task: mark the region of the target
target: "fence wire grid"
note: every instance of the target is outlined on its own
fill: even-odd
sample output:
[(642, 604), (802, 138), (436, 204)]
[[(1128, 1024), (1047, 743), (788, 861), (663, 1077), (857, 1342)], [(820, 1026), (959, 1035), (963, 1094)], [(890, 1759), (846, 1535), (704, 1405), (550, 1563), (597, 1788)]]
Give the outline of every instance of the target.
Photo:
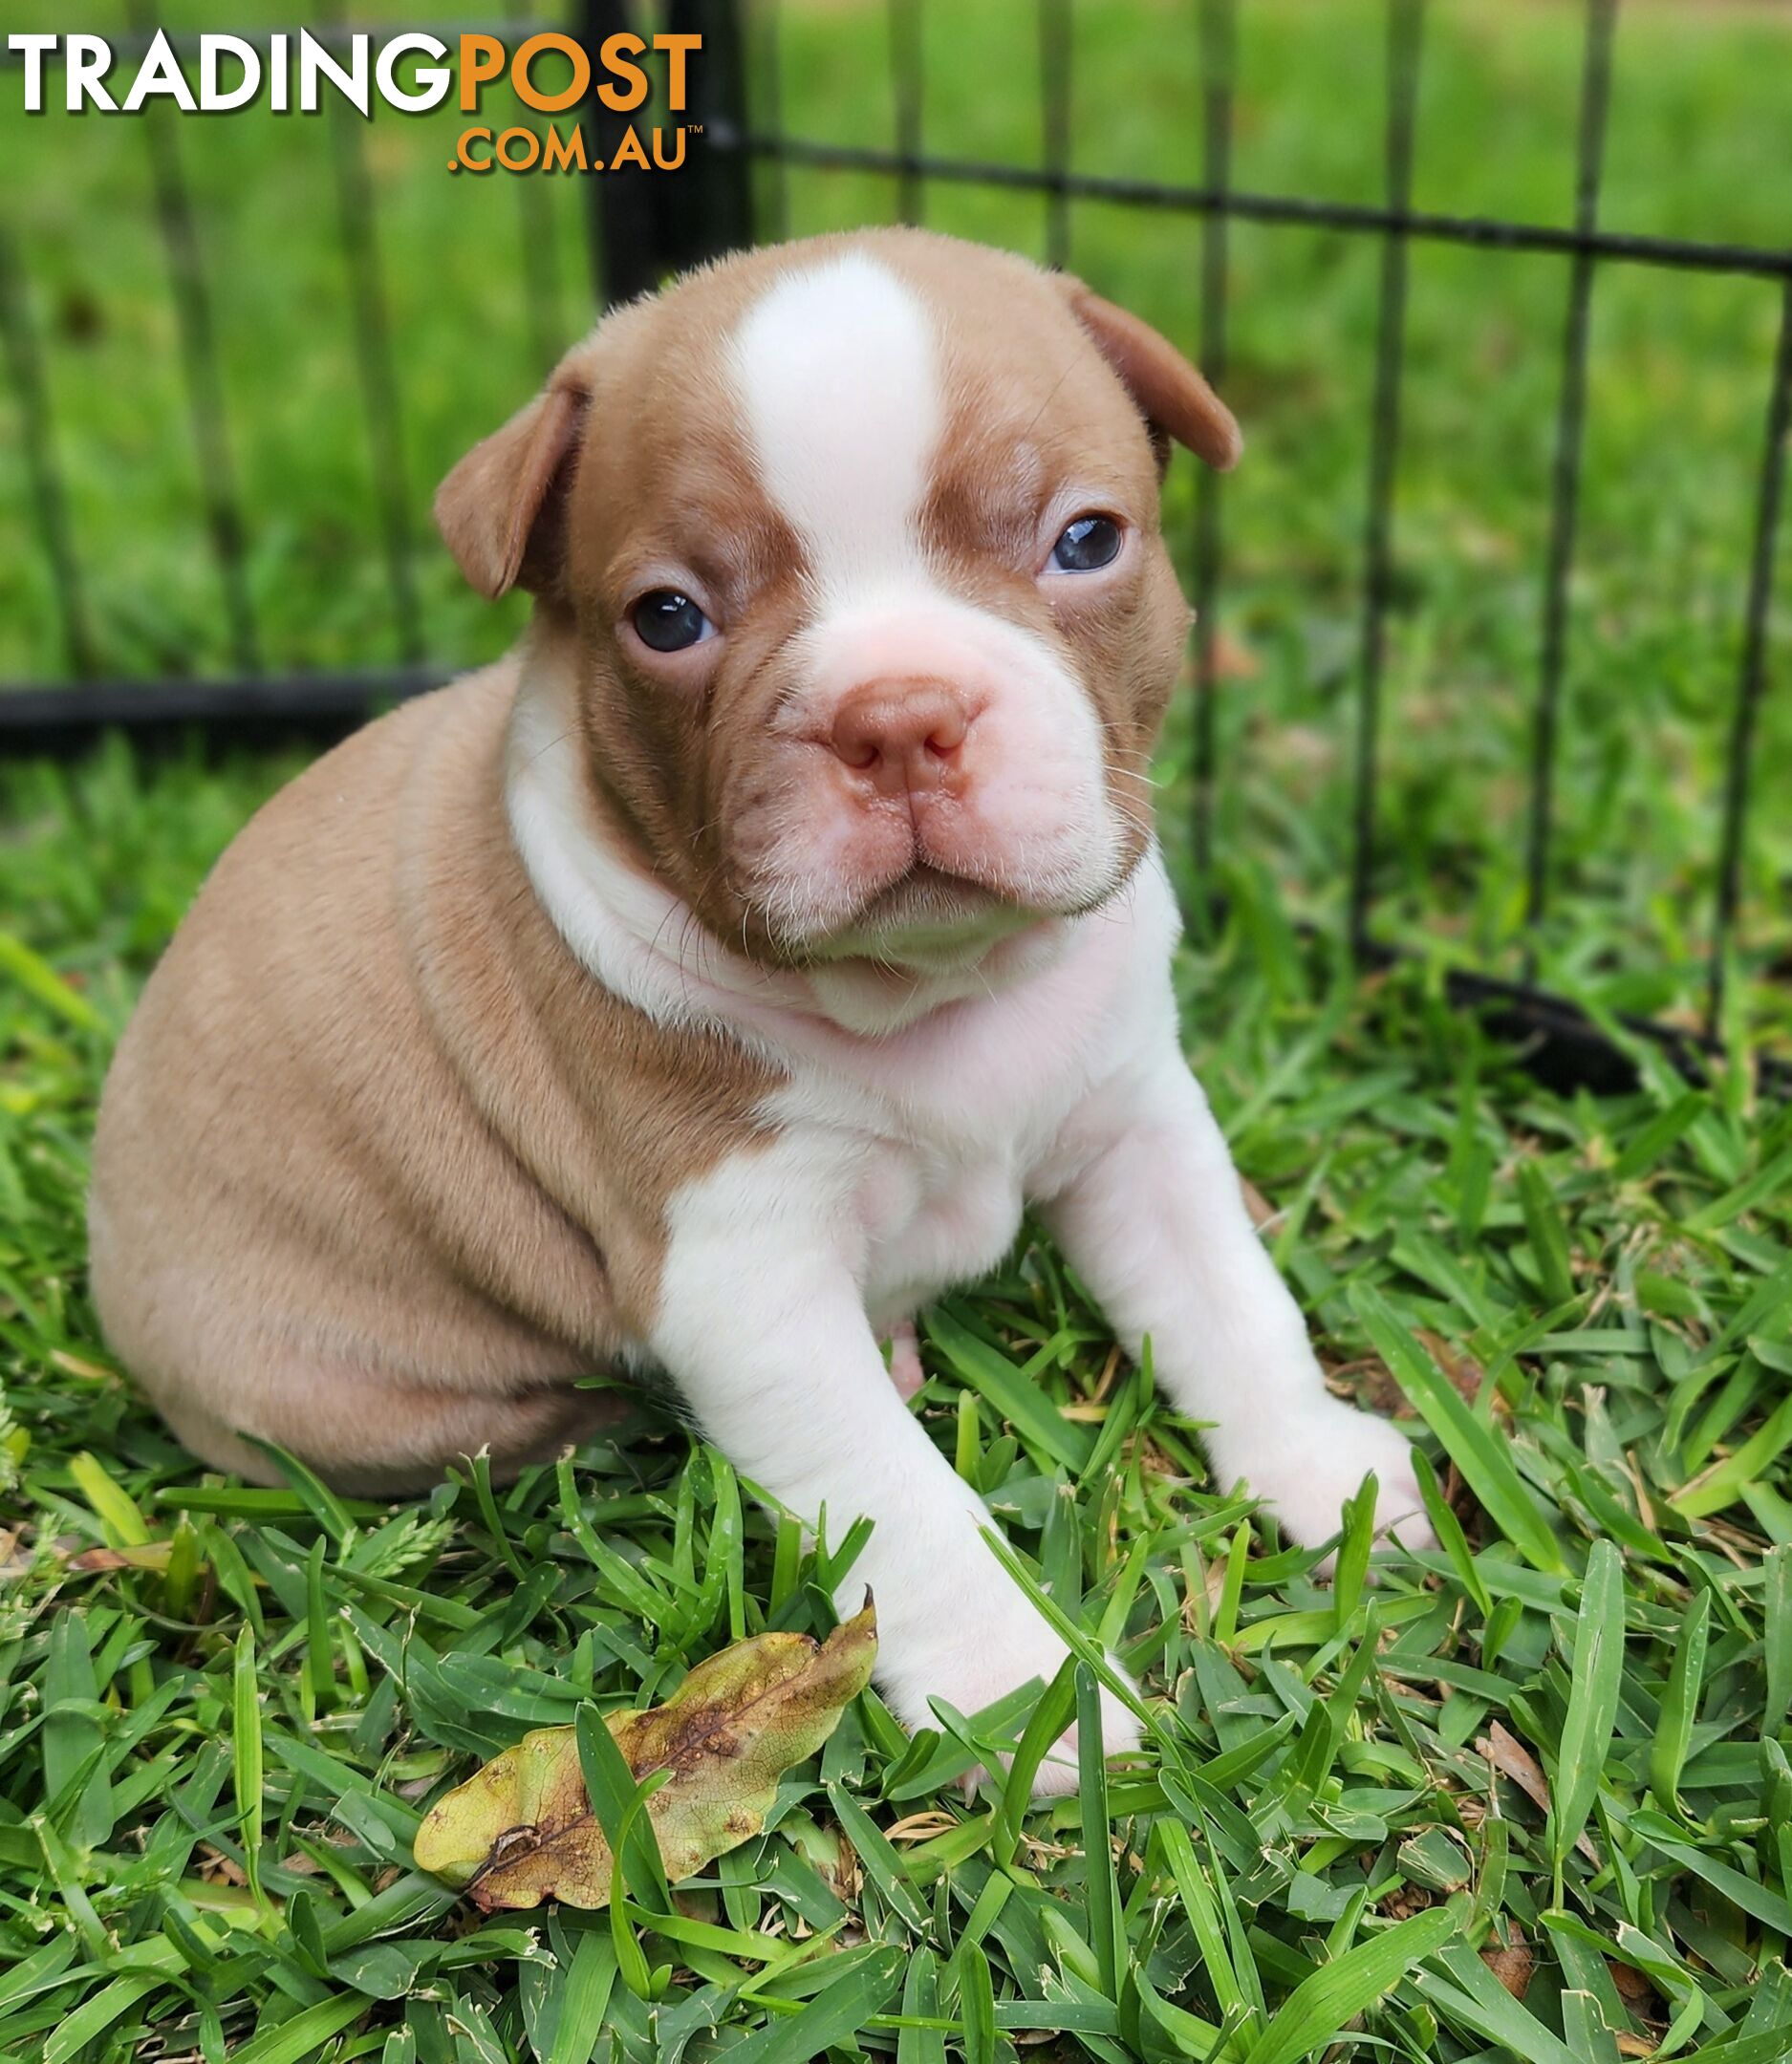
[[(1073, 0), (1035, 0), (1041, 152), (1036, 165), (945, 155), (925, 148), (921, 0), (885, 0), (892, 141), (882, 146), (790, 134), (779, 110), (781, 11), (776, 0), (669, 0), (660, 24), (704, 38), (691, 79), (702, 147), (677, 177), (588, 179), (584, 209), (592, 292), (600, 306), (629, 299), (685, 264), (789, 230), (792, 173), (867, 174), (886, 183), (896, 219), (925, 223), (930, 193), (941, 185), (1042, 198), (1047, 262), (1068, 263), (1076, 204), (1197, 219), (1199, 317), (1188, 346), (1222, 393), (1228, 381), (1229, 227), (1236, 223), (1335, 231), (1380, 246), (1352, 688), (1348, 937), (1363, 964), (1383, 964), (1404, 949), (1375, 928), (1389, 622), (1397, 593), (1396, 500), (1405, 389), (1409, 256), (1415, 242), (1559, 257), (1566, 262), (1523, 817), (1525, 924), (1539, 928), (1552, 909), (1564, 699), (1588, 404), (1590, 319), (1596, 274), (1607, 266), (1747, 276), (1780, 286), (1778, 343), (1761, 372), (1761, 431), (1736, 677), (1729, 710), (1700, 1023), (1631, 1021), (1693, 1070), (1719, 1034), (1749, 839), (1761, 806), (1760, 720), (1769, 682), (1770, 616), (1792, 394), (1792, 248), (1614, 231), (1600, 225), (1618, 0), (1584, 0), (1571, 223), (1556, 225), (1421, 210), (1413, 205), (1416, 118), (1428, 0), (1387, 0), (1383, 25), (1382, 196), (1376, 204), (1257, 191), (1235, 183), (1237, 0), (1191, 0), (1199, 57), (1199, 181), (1190, 184), (1107, 174), (1072, 164)], [(396, 664), (376, 669), (291, 671), (270, 652), (246, 570), (248, 526), (217, 333), (221, 283), (209, 269), (180, 123), (142, 119), (155, 228), (165, 269), (190, 451), (231, 669), (224, 674), (112, 678), (102, 672), (51, 406), (39, 321), (18, 242), (0, 222), (0, 328), (32, 518), (64, 663), (64, 678), (0, 680), (0, 751), (69, 753), (114, 726), (142, 736), (199, 727), (215, 739), (336, 734), (383, 703), (437, 685), (457, 670), (431, 662), (416, 568), (424, 547), (366, 123), (329, 117), (334, 205)], [(1196, 484), (1188, 580), (1195, 606), (1190, 849), (1199, 880), (1215, 869), (1227, 484), (1204, 470)], [(1512, 981), (1457, 966), (1449, 984), (1464, 1005), (1490, 1006), (1530, 1041), (1542, 1073), (1608, 1088), (1632, 1079), (1625, 1058), (1582, 1012), (1537, 985), (1534, 962)], [(313, 32), (338, 51), (356, 29), (498, 33), (510, 44), (546, 28), (571, 32), (593, 52), (635, 18), (623, 0), (582, 0), (557, 21), (510, 3), (500, 20), (351, 24), (339, 0), (324, 0)], [(536, 357), (546, 366), (572, 334), (540, 179), (513, 178), (524, 293)], [(129, 32), (111, 39), (120, 58), (142, 54), (155, 33), (151, 0), (122, 0)], [(594, 99), (576, 114), (598, 156), (623, 124)], [(1783, 1088), (1792, 1073), (1769, 1057), (1762, 1071)]]

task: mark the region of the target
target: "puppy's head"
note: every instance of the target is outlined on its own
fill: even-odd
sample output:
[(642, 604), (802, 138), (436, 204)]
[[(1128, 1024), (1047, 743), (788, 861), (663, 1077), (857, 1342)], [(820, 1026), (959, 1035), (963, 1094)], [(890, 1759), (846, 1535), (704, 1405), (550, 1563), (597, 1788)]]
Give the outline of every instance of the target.
[(560, 365), (545, 393), (450, 473), (436, 503), (442, 530), (473, 585), (493, 597), (521, 583), (537, 594), (541, 628), (577, 668), (584, 756), (592, 779), (651, 867), (718, 935), (771, 961), (816, 962), (854, 957), (930, 972), (969, 965), (1009, 932), (1097, 905), (1123, 884), (1151, 836), (1146, 764), (1179, 661), (1188, 616), (1158, 530), (1158, 484), (1169, 437), (1222, 468), (1238, 457), (1237, 425), (1197, 372), (1156, 333), (1080, 285), (1016, 258), (915, 231), (888, 231), (787, 247), (723, 262), (612, 316)]

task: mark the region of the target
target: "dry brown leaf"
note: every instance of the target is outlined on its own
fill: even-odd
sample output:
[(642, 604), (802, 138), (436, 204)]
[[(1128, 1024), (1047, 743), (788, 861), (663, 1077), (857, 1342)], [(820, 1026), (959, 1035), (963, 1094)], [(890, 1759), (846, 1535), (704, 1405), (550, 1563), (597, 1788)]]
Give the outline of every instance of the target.
[(1423, 1328), (1414, 1328), (1414, 1337), (1425, 1348), (1465, 1402), (1474, 1405), (1479, 1397), (1484, 1378), (1483, 1370), (1472, 1359), (1454, 1347), (1436, 1332)]
[(1491, 1946), (1480, 1951), (1481, 1959), (1514, 1999), (1522, 2001), (1535, 1969), (1535, 1959), (1530, 1949), (1515, 1935), (1513, 1941), (1505, 1946)]
[(893, 1842), (923, 1842), (952, 1831), (960, 1824), (953, 1817), (939, 1810), (924, 1810), (903, 1817), (886, 1831), (888, 1839)]
[(128, 1569), (166, 1571), (172, 1550), (172, 1541), (162, 1539), (122, 1549), (104, 1547), (88, 1548), (68, 1557), (67, 1568), (81, 1573), (101, 1573)]
[[(868, 1683), (876, 1648), (875, 1620), (869, 1599), (863, 1611), (819, 1645), (806, 1635), (778, 1631), (733, 1645), (694, 1668), (672, 1699), (657, 1709), (606, 1714), (605, 1723), (636, 1779), (670, 1773), (643, 1808), (670, 1881), (687, 1878), (761, 1830), (782, 1772), (812, 1753), (831, 1734), (845, 1708)], [(586, 1909), (606, 1905), (610, 1898), (614, 1858), (586, 1794), (574, 1729), (536, 1729), (436, 1804), (419, 1830), (414, 1852), (418, 1865), (462, 1887), (486, 1911), (533, 1907), (550, 1896)]]
[(1630, 2007), (1648, 2012), (1656, 2002), (1655, 1989), (1646, 1975), (1632, 1967), (1608, 1957), (1607, 1962), (1614, 1986)]
[[(1496, 1770), (1513, 1781), (1546, 1817), (1550, 1809), (1550, 1795), (1547, 1778), (1532, 1752), (1498, 1721), (1492, 1724), (1488, 1735), (1477, 1741), (1477, 1749)], [(1600, 1860), (1589, 1837), (1584, 1833), (1577, 1838), (1576, 1849), (1597, 1867)]]
[(1494, 1721), (1487, 1735), (1477, 1741), (1477, 1750), (1496, 1770), (1515, 1783), (1544, 1815), (1550, 1809), (1550, 1795), (1546, 1775), (1531, 1752), (1499, 1722)]

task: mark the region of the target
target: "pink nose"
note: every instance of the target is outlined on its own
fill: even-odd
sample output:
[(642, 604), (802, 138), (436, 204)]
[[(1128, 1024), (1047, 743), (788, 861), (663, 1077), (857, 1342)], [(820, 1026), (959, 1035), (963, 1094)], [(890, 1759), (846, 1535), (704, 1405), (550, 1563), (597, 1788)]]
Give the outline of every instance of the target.
[(918, 793), (939, 786), (952, 769), (970, 724), (963, 707), (952, 690), (940, 682), (882, 681), (854, 690), (842, 701), (833, 720), (828, 742), (838, 758), (881, 794)]

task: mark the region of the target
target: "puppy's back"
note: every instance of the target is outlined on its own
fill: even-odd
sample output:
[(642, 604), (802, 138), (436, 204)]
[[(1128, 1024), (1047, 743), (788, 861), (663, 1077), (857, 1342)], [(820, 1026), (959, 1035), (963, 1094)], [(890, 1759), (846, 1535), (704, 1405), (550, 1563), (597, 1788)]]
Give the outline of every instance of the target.
[[(552, 953), (529, 934), (535, 912), (510, 850), (502, 813), (502, 749), (516, 667), (511, 660), (382, 718), (320, 760), (261, 809), (220, 861), (148, 984), (109, 1072), (96, 1135), (90, 1215), (93, 1292), (110, 1343), (184, 1439), (210, 1462), (266, 1475), (267, 1465), (234, 1437), (238, 1428), (281, 1441), (344, 1481), (389, 1485), (427, 1476), (459, 1443), (556, 1441), (568, 1430), (566, 1378), (600, 1364), (615, 1339), (605, 1261), (476, 1107), (455, 1061), (453, 1026), (431, 1021), (432, 958), (444, 933), (468, 951), (482, 916), (505, 929), (510, 953)], [(520, 1021), (530, 1014), (527, 995), (507, 1000)]]

